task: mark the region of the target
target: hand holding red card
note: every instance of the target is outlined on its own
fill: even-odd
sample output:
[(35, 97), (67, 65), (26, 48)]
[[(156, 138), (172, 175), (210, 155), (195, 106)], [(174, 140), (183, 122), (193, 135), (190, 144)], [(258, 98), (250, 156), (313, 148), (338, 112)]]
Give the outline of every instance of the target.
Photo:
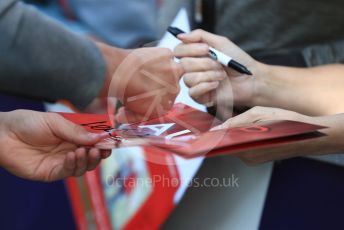
[(110, 149), (129, 146), (150, 145), (189, 158), (201, 156), (212, 156), (220, 154), (233, 154), (240, 151), (254, 148), (279, 145), (306, 139), (313, 138), (319, 136), (318, 130), (325, 128), (325, 127), (293, 121), (275, 121), (216, 131), (208, 131), (212, 128), (220, 124), (221, 122), (207, 113), (192, 108), (182, 104), (176, 104), (170, 112), (165, 116), (140, 123), (122, 125), (117, 128), (112, 127), (109, 119), (107, 115), (76, 114), (61, 114), (66, 118), (78, 124), (83, 126), (90, 131), (97, 132), (109, 132), (109, 137), (97, 145), (98, 148)]

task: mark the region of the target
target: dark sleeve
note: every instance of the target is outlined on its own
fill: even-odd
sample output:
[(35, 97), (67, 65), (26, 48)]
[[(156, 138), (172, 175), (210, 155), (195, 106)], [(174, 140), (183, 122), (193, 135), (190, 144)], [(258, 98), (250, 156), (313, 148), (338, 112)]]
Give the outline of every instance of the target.
[(98, 94), (103, 85), (105, 74), (105, 63), (100, 52), (93, 42), (66, 30), (56, 22), (41, 14), (33, 8), (15, 0), (0, 0), (0, 91), (34, 98), (52, 101), (60, 99), (66, 99), (70, 101), (79, 108), (83, 108), (95, 98)]
[(328, 64), (339, 63), (343, 63), (344, 65), (344, 42), (343, 40), (341, 41), (336, 41), (331, 43), (323, 44), (316, 45), (305, 48), (302, 53), (307, 64), (307, 66), (315, 66)]

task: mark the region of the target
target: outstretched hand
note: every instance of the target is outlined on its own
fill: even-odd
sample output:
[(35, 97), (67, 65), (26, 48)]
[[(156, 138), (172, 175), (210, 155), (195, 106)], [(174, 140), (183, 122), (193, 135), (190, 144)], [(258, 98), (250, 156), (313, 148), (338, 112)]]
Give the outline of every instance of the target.
[(71, 176), (81, 176), (87, 171), (95, 169), (101, 160), (109, 156), (111, 152), (87, 147), (84, 146), (92, 146), (105, 137), (105, 134), (95, 134), (87, 132), (85, 129), (65, 119), (60, 115), (52, 113), (45, 113), (22, 110), (15, 111), (0, 114), (0, 165), (13, 174), (26, 179), (42, 181), (53, 181), (65, 178)]
[(100, 96), (103, 97), (114, 97), (119, 99), (128, 111), (145, 120), (161, 116), (168, 112), (172, 107), (175, 100), (179, 92), (179, 81), (183, 73), (183, 69), (181, 65), (173, 61), (173, 54), (171, 50), (164, 48), (143, 48), (132, 50), (124, 50), (101, 44), (97, 44), (103, 54), (107, 67), (107, 75), (103, 89)]
[[(232, 115), (232, 110), (233, 106), (252, 106), (254, 101), (257, 97), (255, 90), (255, 82), (261, 76), (260, 72), (264, 70), (264, 65), (256, 61), (245, 52), (225, 37), (220, 36), (201, 30), (196, 30), (186, 34), (181, 34), (177, 37), (184, 42), (177, 46), (174, 51), (174, 55), (181, 59), (181, 63), (185, 71), (183, 78), (186, 85), (190, 88), (189, 93), (194, 100), (209, 107), (216, 105), (219, 117), (228, 118)], [(239, 73), (232, 69), (223, 66), (218, 62), (213, 60), (208, 56), (209, 46), (210, 46), (230, 56), (235, 60), (239, 61), (246, 66), (252, 71), (253, 76), (249, 76), (244, 74)]]
[(326, 154), (336, 153), (340, 153), (344, 151), (343, 141), (344, 133), (344, 114), (330, 116), (316, 117), (311, 117), (291, 111), (276, 108), (264, 107), (255, 107), (246, 112), (233, 118), (229, 119), (221, 125), (212, 129), (214, 130), (238, 127), (250, 124), (276, 120), (287, 120), (303, 122), (328, 127), (330, 127), (320, 131), (326, 135), (326, 136), (276, 146), (259, 148), (240, 152), (234, 155), (244, 160), (243, 161), (248, 164), (253, 165), (270, 161), (287, 159), (288, 158), (302, 156)]

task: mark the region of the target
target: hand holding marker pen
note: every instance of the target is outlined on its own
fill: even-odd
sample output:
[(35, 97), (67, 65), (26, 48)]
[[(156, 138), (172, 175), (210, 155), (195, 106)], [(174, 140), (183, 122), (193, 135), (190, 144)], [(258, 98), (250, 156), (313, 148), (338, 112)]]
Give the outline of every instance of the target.
[[(209, 56), (214, 60), (219, 62), (223, 65), (233, 69), (240, 73), (250, 75), (252, 75), (252, 73), (243, 65), (239, 63), (230, 57), (223, 53), (215, 49), (216, 48), (209, 47)], [(177, 38), (178, 38), (178, 35), (181, 34), (185, 33), (185, 32), (175, 27), (169, 27), (168, 30), (169, 34), (170, 33)]]

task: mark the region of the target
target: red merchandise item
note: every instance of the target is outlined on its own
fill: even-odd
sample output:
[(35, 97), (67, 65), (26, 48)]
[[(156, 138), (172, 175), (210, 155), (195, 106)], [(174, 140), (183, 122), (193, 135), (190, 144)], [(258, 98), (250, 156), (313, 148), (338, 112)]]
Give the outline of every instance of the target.
[(149, 145), (164, 149), (187, 158), (203, 156), (212, 156), (225, 153), (229, 154), (237, 151), (269, 145), (269, 141), (271, 141), (271, 145), (284, 144), (298, 140), (297, 136), (303, 135), (301, 139), (319, 137), (319, 130), (325, 127), (300, 122), (290, 121), (273, 121), (256, 124), (251, 124), (246, 126), (224, 130), (212, 131), (208, 131), (213, 127), (219, 125), (220, 121), (207, 113), (192, 108), (182, 104), (176, 104), (170, 112), (166, 116), (139, 123), (122, 125), (117, 129), (112, 129), (109, 121), (106, 115), (74, 114), (61, 114), (74, 122), (83, 126), (89, 130), (97, 132), (102, 131), (107, 131), (113, 137), (105, 142), (103, 147), (110, 149), (120, 147), (119, 142), (126, 140), (134, 140), (131, 145)]
[(292, 143), (291, 142), (303, 139), (319, 137), (320, 133), (316, 132), (326, 127), (299, 122), (291, 121), (269, 121), (236, 128), (206, 132), (200, 135), (189, 135), (173, 139), (178, 142), (183, 142), (188, 143), (181, 147), (169, 148), (169, 150), (188, 158), (190, 158), (204, 155), (207, 156), (213, 156), (221, 154), (229, 154), (244, 150), (272, 145)]
[[(113, 152), (112, 156), (104, 161), (102, 165), (95, 170), (86, 174), (84, 180), (87, 191), (86, 196), (75, 179), (69, 179), (67, 183), (79, 229), (86, 229), (91, 226), (101, 229), (158, 229), (164, 222), (175, 206), (174, 197), (180, 185), (180, 177), (174, 154), (187, 158), (203, 156), (216, 156), (220, 154), (233, 154), (239, 151), (257, 148), (279, 145), (316, 137), (321, 133), (316, 131), (325, 127), (290, 121), (278, 121), (259, 123), (231, 129), (214, 131), (208, 131), (213, 127), (219, 125), (221, 122), (207, 113), (192, 108), (182, 104), (176, 104), (168, 114), (162, 117), (139, 123), (122, 125), (116, 128), (112, 126), (111, 118), (107, 115), (60, 113), (67, 119), (84, 127), (91, 132), (109, 132), (109, 138), (103, 142), (105, 147), (111, 149), (121, 147), (123, 143), (130, 143), (140, 147), (122, 148)], [(141, 187), (137, 184), (141, 178), (152, 183)], [(112, 183), (108, 185), (108, 178), (112, 178)]]

